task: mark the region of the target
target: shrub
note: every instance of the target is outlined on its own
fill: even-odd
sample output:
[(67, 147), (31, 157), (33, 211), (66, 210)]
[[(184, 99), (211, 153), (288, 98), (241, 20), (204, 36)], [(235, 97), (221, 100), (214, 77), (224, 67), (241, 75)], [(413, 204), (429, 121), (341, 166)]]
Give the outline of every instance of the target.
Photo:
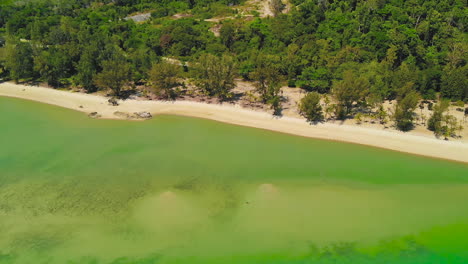
[(428, 104), (428, 110), (432, 111), (433, 109), (433, 104), (434, 103), (430, 102)]
[(323, 116), (322, 107), (320, 104), (320, 94), (316, 92), (310, 92), (303, 98), (301, 100), (299, 104), (299, 110), (302, 116), (303, 115), (308, 121), (313, 122), (318, 122), (323, 120)]

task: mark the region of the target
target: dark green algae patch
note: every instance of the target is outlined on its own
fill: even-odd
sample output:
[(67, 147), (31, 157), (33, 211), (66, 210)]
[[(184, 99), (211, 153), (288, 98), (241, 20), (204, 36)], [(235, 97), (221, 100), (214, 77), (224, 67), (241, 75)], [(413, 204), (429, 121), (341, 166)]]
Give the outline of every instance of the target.
[(297, 137), (261, 130), (178, 116), (159, 116), (148, 122), (133, 122), (89, 119), (83, 114), (52, 106), (10, 98), (0, 98), (0, 263), (317, 263), (468, 263), (468, 165), (415, 156), (363, 146)]

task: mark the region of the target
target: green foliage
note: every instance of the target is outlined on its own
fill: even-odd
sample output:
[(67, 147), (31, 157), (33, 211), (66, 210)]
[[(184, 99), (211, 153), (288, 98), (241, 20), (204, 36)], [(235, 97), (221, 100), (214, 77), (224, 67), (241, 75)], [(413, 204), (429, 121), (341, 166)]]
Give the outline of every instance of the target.
[(455, 136), (457, 132), (462, 126), (458, 126), (458, 121), (455, 116), (449, 114), (445, 114), (449, 107), (449, 100), (442, 100), (434, 106), (433, 112), (428, 122), (428, 129), (434, 132), (437, 137), (443, 136), (446, 138), (450, 136)]
[(334, 97), (338, 103), (336, 111), (336, 116), (340, 119), (345, 119), (347, 115), (351, 113), (354, 103), (363, 104), (365, 103), (365, 99), (369, 92), (370, 85), (368, 80), (364, 77), (356, 77), (356, 74), (351, 71), (346, 71), (343, 76), (343, 80), (339, 81), (335, 81), (333, 84), (332, 91)]
[(391, 97), (395, 98), (399, 92), (398, 90), (403, 87), (410, 82), (413, 83), (412, 88), (417, 88), (418, 74), (417, 70), (414, 65), (411, 65), (407, 63), (403, 63), (393, 74), (391, 78)]
[(299, 110), (302, 115), (309, 121), (312, 122), (318, 122), (323, 120), (323, 116), (322, 105), (321, 107), (320, 101), (321, 97), (319, 93), (315, 92), (310, 92), (303, 98), (301, 100), (299, 104)]
[(460, 107), (464, 107), (465, 103), (462, 101), (460, 100), (456, 102), (455, 101), (454, 105)]
[(29, 78), (33, 76), (33, 52), (31, 44), (13, 40), (9, 40), (6, 45), (5, 54), (6, 59), (5, 63), (5, 67), (9, 72), (10, 78), (17, 82), (21, 79)]
[(208, 29), (206, 25), (201, 23), (196, 20), (186, 18), (170, 22), (161, 29), (160, 45), (164, 53), (177, 56), (189, 56), (194, 55), (197, 51), (205, 49), (208, 41), (205, 35)]
[(60, 79), (66, 77), (69, 69), (68, 66), (70, 63), (70, 59), (66, 53), (55, 48), (50, 49), (42, 51), (34, 57), (34, 70), (40, 74), (41, 78), (45, 80), (47, 83), (53, 87), (59, 87), (61, 84)]
[(435, 132), (437, 134), (440, 132), (442, 119), (443, 119), (443, 113), (447, 111), (449, 106), (449, 102), (446, 100), (442, 100), (433, 107), (433, 111), (431, 116), (428, 121), (428, 129)]
[(468, 100), (468, 65), (464, 65), (466, 66), (455, 68), (447, 67), (443, 72), (442, 76), (441, 93), (443, 97), (448, 98), (454, 100)]
[(281, 86), (281, 76), (279, 70), (279, 62), (277, 57), (263, 54), (259, 54), (256, 59), (255, 64), (255, 68), (250, 74), (250, 78), (255, 82), (255, 86), (257, 91), (260, 95), (261, 99), (264, 103), (270, 103), (277, 111), (279, 106), (279, 94)]
[(310, 91), (316, 91), (321, 93), (325, 93), (329, 91), (331, 80), (328, 68), (323, 67), (316, 69), (312, 67), (307, 67), (309, 68), (305, 68), (300, 76), (298, 76), (298, 80), (296, 83), (296, 85), (302, 88), (306, 89)]
[(416, 108), (420, 99), (420, 95), (415, 91), (413, 89), (413, 83), (408, 83), (398, 91), (399, 92), (393, 116), (395, 123), (396, 128), (402, 131), (408, 131), (412, 129), (414, 125), (413, 123), (414, 117), (414, 111)]
[(387, 112), (382, 104), (381, 104), (378, 109), (377, 113), (376, 114), (377, 119), (379, 120), (380, 124), (386, 124), (387, 122), (388, 113)]
[(229, 99), (232, 95), (230, 91), (236, 86), (234, 81), (237, 71), (236, 69), (237, 65), (233, 58), (229, 55), (225, 54), (220, 57), (209, 54), (204, 54), (199, 58), (198, 63), (195, 67), (195, 75), (197, 86), (202, 90), (211, 96), (218, 96), (224, 99)]
[(6, 57), (5, 52), (5, 48), (0, 48), (0, 78), (1, 78), (6, 75), (5, 63)]
[(102, 65), (103, 71), (97, 74), (94, 80), (96, 86), (102, 89), (111, 89), (114, 93), (115, 96), (120, 97), (124, 85), (128, 83), (131, 77), (130, 64), (122, 59), (113, 59), (113, 60), (102, 61)]
[(153, 65), (151, 69), (148, 74), (149, 75), (149, 79), (153, 88), (157, 94), (162, 94), (168, 99), (174, 99), (177, 95), (173, 89), (177, 87), (181, 84), (179, 80), (181, 73), (181, 68), (179, 65), (169, 64), (171, 63), (160, 62)]
[(84, 48), (78, 62), (77, 69), (78, 72), (77, 77), (78, 83), (84, 87), (88, 92), (95, 92), (96, 88), (93, 82), (94, 76), (96, 75), (98, 68), (98, 63), (97, 59), (98, 55), (98, 48), (94, 45), (89, 45)]
[[(435, 100), (438, 95), (451, 100), (468, 101), (466, 25), (466, 3), (460, 0), (400, 1), (361, 1), (349, 0), (337, 1), (293, 0), (288, 3), (294, 5), (287, 14), (280, 14), (284, 3), (280, 0), (270, 2), (275, 17), (250, 19), (245, 17), (232, 6), (245, 2), (237, 0), (165, 1), (102, 0), (37, 1), (2, 2), (0, 16), (0, 48), (4, 39), (11, 37), (6, 46), (3, 72), (14, 80), (43, 80), (54, 86), (64, 85), (64, 80), (72, 80), (90, 92), (97, 90), (94, 79), (103, 69), (103, 62), (112, 60), (116, 53), (125, 58), (129, 64), (133, 82), (144, 83), (152, 64), (162, 56), (177, 58), (196, 64), (197, 59), (207, 52), (218, 57), (227, 52), (235, 58), (241, 77), (255, 80), (263, 102), (280, 107), (279, 85), (282, 80), (288, 80), (288, 85), (328, 94), (330, 89), (343, 92), (342, 102), (336, 108), (339, 119), (347, 116), (355, 105), (363, 104), (369, 92), (374, 98), (393, 99), (398, 97), (399, 89), (410, 82), (423, 98)], [(219, 39), (209, 30), (214, 24), (203, 20), (210, 17), (223, 18)], [(152, 12), (152, 19), (138, 24), (125, 18), (132, 15)], [(358, 77), (354, 88), (346, 88), (344, 74), (351, 71)], [(176, 14), (188, 15), (178, 19), (171, 17)], [(261, 62), (263, 56), (273, 61), (268, 63)], [(221, 92), (220, 97), (228, 97), (229, 93)], [(210, 88), (209, 94), (219, 94)], [(360, 96), (346, 96), (348, 92)]]
[(222, 24), (222, 28), (220, 30), (220, 40), (223, 45), (224, 45), (230, 50), (232, 49), (234, 44), (237, 40), (238, 36), (237, 37), (237, 33), (240, 29), (239, 30), (239, 25), (235, 23), (232, 21), (227, 21)]

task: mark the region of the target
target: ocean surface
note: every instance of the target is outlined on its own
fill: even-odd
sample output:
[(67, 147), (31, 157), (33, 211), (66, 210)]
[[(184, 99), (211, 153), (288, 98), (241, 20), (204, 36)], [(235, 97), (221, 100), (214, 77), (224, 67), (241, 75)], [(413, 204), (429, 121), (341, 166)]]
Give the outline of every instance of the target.
[(16, 99), (0, 97), (0, 263), (134, 264), (213, 263), (265, 264), (288, 263), (366, 263), (419, 264), (468, 263), (468, 165), (416, 156), (364, 146), (305, 138), (180, 116), (158, 116), (149, 121), (141, 122), (90, 119), (85, 114), (48, 105)]

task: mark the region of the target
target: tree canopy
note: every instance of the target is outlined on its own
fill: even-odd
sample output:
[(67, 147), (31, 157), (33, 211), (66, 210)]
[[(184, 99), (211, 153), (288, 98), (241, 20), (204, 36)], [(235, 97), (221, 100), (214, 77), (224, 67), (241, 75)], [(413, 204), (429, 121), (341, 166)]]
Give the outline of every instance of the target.
[(320, 98), (321, 100), (320, 94), (316, 92), (311, 92), (301, 99), (299, 106), (299, 110), (302, 115), (307, 118), (308, 121), (313, 122), (318, 122), (323, 120), (323, 114), (322, 107), (320, 103)]
[[(282, 100), (280, 87), (286, 85), (312, 92), (333, 95), (334, 109), (338, 118), (345, 118), (375, 100), (398, 100), (393, 117), (401, 121), (398, 126), (402, 128), (412, 123), (411, 114), (415, 99), (421, 97), (427, 100), (440, 98), (468, 102), (467, 25), (467, 4), (465, 0), (355, 1), (289, 0), (287, 12), (283, 12), (285, 1), (276, 0), (268, 7), (274, 16), (245, 15), (244, 0), (187, 0), (181, 1), (119, 0), (53, 1), (36, 0), (32, 1), (7, 1), (0, 8), (0, 60), (3, 76), (16, 81), (43, 81), (52, 86), (79, 86), (90, 92), (107, 87), (119, 93), (124, 83), (148, 85), (156, 83), (153, 65), (164, 57), (186, 62), (193, 74), (183, 76), (195, 79), (195, 83), (209, 95), (228, 99), (238, 77), (254, 82), (261, 102), (269, 104), (276, 109), (280, 109)], [(133, 21), (134, 14), (147, 14), (148, 21)], [(409, 87), (410, 92), (402, 96), (402, 87)], [(121, 69), (113, 61), (118, 56)], [(327, 114), (332, 107), (326, 106)]]
[(120, 97), (123, 88), (127, 83), (130, 79), (131, 74), (130, 69), (130, 65), (126, 62), (116, 59), (111, 60), (103, 61), (102, 65), (103, 69), (102, 72), (98, 73), (95, 79), (95, 83), (97, 87), (104, 89), (109, 89), (113, 91), (115, 96)]

